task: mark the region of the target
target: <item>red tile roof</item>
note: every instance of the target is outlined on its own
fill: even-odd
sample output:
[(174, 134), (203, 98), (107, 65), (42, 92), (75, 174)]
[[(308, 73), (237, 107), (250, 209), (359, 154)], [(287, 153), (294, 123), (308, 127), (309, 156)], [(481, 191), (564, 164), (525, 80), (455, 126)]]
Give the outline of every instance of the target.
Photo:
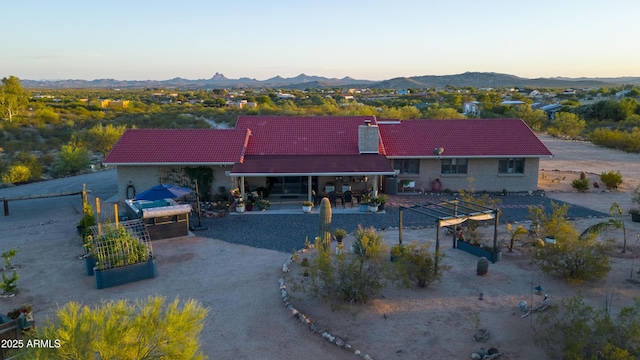
[(433, 153), (434, 148), (444, 148), (443, 158), (452, 157), (525, 157), (552, 156), (552, 154), (525, 123), (519, 119), (465, 119), (461, 120), (409, 120), (378, 123), (385, 148), (387, 157), (436, 157)]
[[(247, 149), (247, 155), (350, 155), (359, 154), (358, 145), (358, 125), (364, 125), (366, 120), (370, 120), (372, 126), (377, 123), (375, 116), (351, 116), (339, 117), (317, 116), (304, 117), (286, 116), (239, 116), (236, 125), (236, 129), (250, 129), (252, 134)], [(384, 153), (384, 148), (381, 141), (379, 141), (379, 153)]]
[(360, 154), (356, 155), (290, 155), (276, 156), (268, 155), (264, 156), (252, 155), (247, 155), (242, 163), (235, 164), (232, 169), (230, 175), (234, 176), (275, 174), (295, 176), (299, 176), (311, 174), (321, 175), (362, 174), (370, 174), (391, 175), (395, 174), (390, 162), (384, 155), (372, 154)]
[(128, 129), (114, 146), (105, 159), (103, 163), (121, 165), (173, 163), (214, 164), (229, 164), (240, 162), (244, 155), (244, 151), (250, 132), (246, 129)]

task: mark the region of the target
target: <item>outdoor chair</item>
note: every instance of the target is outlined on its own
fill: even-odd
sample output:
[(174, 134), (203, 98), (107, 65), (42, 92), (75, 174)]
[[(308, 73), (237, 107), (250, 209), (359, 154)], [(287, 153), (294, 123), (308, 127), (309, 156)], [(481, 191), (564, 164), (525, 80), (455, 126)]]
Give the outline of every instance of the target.
[(332, 207), (336, 207), (337, 205), (337, 195), (335, 191), (332, 191), (328, 193), (328, 197), (331, 205)]
[(348, 190), (343, 193), (343, 202), (342, 204), (344, 208), (346, 204), (349, 203), (352, 208), (353, 206), (353, 195), (352, 191)]

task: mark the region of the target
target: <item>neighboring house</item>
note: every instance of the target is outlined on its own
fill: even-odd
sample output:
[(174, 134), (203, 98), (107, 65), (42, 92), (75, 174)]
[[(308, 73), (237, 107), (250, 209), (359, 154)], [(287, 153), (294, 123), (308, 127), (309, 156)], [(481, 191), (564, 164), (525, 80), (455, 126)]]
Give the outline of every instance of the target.
[(472, 101), (474, 102), (465, 102), (463, 105), (463, 115), (474, 115), (474, 116), (480, 113), (480, 103), (476, 101)]
[(221, 185), (228, 189), (238, 186), (244, 193), (264, 186), (273, 194), (311, 197), (311, 192), (322, 193), (333, 188), (339, 192), (348, 187), (358, 193), (372, 188), (392, 194), (402, 189), (402, 179), (415, 185), (410, 190), (437, 191), (467, 189), (471, 177), (476, 191), (532, 191), (537, 189), (539, 158), (553, 155), (521, 119), (379, 121), (373, 116), (321, 117), (239, 116), (235, 129), (135, 129), (127, 130), (105, 159), (105, 164), (117, 166), (119, 199), (125, 199), (128, 185), (133, 184), (139, 192), (168, 179), (183, 185), (191, 180), (184, 178), (184, 168), (203, 166), (213, 169), (212, 193), (216, 193)]
[(553, 103), (555, 104), (550, 104), (542, 106), (538, 109), (545, 111), (545, 112), (550, 120), (554, 120), (555, 118), (555, 113), (559, 111), (562, 107), (562, 105), (558, 103)]

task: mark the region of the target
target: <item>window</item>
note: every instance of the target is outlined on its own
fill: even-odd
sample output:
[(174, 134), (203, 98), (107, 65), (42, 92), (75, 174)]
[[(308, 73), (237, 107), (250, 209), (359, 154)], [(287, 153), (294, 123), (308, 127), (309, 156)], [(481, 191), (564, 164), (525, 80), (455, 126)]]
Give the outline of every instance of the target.
[(524, 168), (525, 158), (510, 158), (508, 159), (499, 159), (499, 174), (524, 174)]
[(467, 174), (467, 159), (441, 159), (441, 174)]
[(394, 170), (398, 170), (402, 174), (419, 174), (419, 159), (394, 159)]

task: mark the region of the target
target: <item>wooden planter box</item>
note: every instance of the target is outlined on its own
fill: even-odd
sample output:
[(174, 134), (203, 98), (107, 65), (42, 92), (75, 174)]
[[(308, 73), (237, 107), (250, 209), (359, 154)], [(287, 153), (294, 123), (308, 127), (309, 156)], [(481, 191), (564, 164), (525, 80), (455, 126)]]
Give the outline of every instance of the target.
[(153, 259), (146, 262), (123, 266), (122, 267), (100, 270), (94, 267), (94, 272), (96, 283), (96, 288), (101, 289), (120, 285), (146, 279), (155, 278), (157, 275), (156, 261)]
[(495, 252), (486, 250), (480, 247), (472, 245), (466, 242), (460, 241), (456, 241), (457, 248), (473, 255), (480, 257), (486, 257), (490, 261), (494, 263), (501, 260), (501, 251)]

